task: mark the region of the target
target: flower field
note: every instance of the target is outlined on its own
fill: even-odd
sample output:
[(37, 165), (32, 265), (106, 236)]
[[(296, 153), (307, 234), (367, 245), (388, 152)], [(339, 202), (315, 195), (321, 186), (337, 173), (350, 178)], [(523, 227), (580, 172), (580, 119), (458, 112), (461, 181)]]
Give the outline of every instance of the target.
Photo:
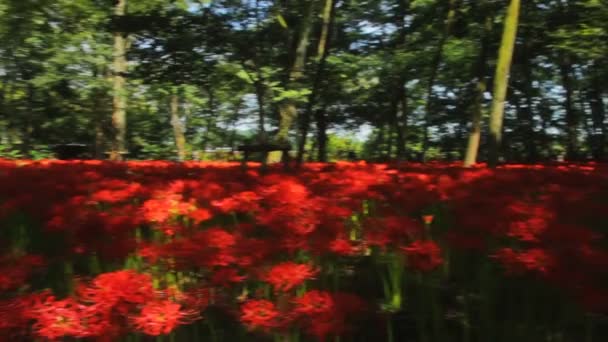
[(231, 163), (108, 162), (94, 161), (0, 161), (0, 341), (70, 340), (113, 341), (443, 341), (601, 341), (608, 331), (608, 219), (608, 167), (597, 164), (505, 166), (492, 170), (481, 167), (465, 169), (449, 164), (401, 165), (353, 163), (307, 164), (294, 173), (272, 168), (262, 175), (255, 167), (245, 170)]

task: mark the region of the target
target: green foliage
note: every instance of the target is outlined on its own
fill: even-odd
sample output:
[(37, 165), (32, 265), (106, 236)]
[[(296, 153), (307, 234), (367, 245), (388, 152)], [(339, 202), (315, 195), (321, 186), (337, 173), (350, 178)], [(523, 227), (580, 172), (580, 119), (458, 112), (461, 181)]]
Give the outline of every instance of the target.
[[(189, 151), (237, 145), (248, 136), (255, 141), (275, 135), (280, 122), (278, 105), (290, 99), (298, 108), (289, 141), (296, 144), (306, 123), (309, 136), (317, 137), (317, 130), (353, 131), (366, 124), (374, 129), (359, 153), (366, 158), (395, 158), (400, 147), (409, 158), (426, 150), (428, 156), (457, 158), (465, 148), (474, 101), (478, 64), (485, 64), (484, 78), (491, 89), (506, 2), (456, 0), (452, 29), (446, 32), (446, 13), (450, 2), (431, 0), (336, 1), (325, 61), (318, 57), (324, 1), (314, 1), (311, 32), (301, 77), (290, 79), (301, 32), (306, 23), (309, 1), (254, 1), (214, 0), (195, 1), (129, 0), (127, 15), (119, 21), (113, 18), (113, 2), (93, 0), (0, 0), (0, 121), (12, 137), (2, 139), (20, 145), (18, 149), (7, 143), (2, 145), (1, 156), (49, 158), (48, 145), (76, 142), (99, 147), (98, 155), (108, 150), (112, 141), (113, 33), (117, 27), (124, 30), (129, 42), (126, 92), (129, 158), (173, 158), (176, 149), (169, 102), (172, 93), (179, 96), (179, 118)], [(532, 157), (531, 146), (537, 146), (539, 156), (546, 158), (556, 153), (553, 145), (563, 146), (566, 127), (577, 134), (581, 155), (602, 155), (608, 142), (605, 118), (608, 104), (604, 81), (608, 75), (605, 58), (608, 54), (608, 4), (597, 0), (561, 1), (540, 0), (524, 2), (505, 108), (505, 153), (512, 158)], [(575, 120), (566, 118), (563, 64), (571, 70), (569, 89)], [(346, 158), (337, 151), (350, 149), (332, 134), (326, 147), (330, 159)], [(321, 144), (309, 140), (305, 153), (316, 156)], [(488, 112), (489, 91), (481, 102), (483, 112)], [(425, 125), (429, 128), (429, 146), (423, 146)], [(438, 63), (436, 59), (439, 44), (443, 44)], [(484, 120), (481, 133), (485, 136), (487, 126)], [(481, 147), (483, 157), (486, 147), (484, 138)], [(263, 119), (265, 136), (259, 129)]]

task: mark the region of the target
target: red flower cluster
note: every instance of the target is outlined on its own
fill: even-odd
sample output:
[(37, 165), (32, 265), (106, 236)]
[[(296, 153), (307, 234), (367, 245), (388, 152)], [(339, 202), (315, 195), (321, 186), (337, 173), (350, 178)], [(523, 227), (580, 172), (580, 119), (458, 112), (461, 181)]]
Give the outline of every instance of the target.
[(306, 164), (298, 172), (287, 174), (272, 167), (268, 173), (244, 172), (235, 164), (147, 162), (114, 163), (93, 161), (0, 161), (0, 221), (5, 229), (0, 247), (0, 335), (14, 340), (84, 338), (115, 340), (130, 332), (156, 335), (171, 334), (177, 327), (203, 317), (209, 305), (239, 317), (235, 322), (252, 330), (282, 332), (296, 327), (321, 340), (350, 332), (367, 307), (359, 296), (338, 291), (343, 288), (365, 296), (379, 293), (355, 276), (375, 274), (370, 262), (398, 257), (398, 269), (377, 284), (399, 302), (409, 287), (402, 285), (401, 272), (432, 272), (454, 255), (491, 259), (505, 275), (519, 279), (533, 278), (570, 295), (589, 311), (608, 312), (607, 286), (608, 252), (601, 230), (608, 207), (608, 168), (599, 165), (507, 166), (492, 170), (483, 168), (463, 169), (458, 165), (393, 165), (360, 163)]
[(415, 241), (406, 247), (402, 248), (406, 253), (408, 265), (412, 268), (424, 272), (432, 271), (443, 263), (443, 260), (441, 256), (441, 249), (435, 242), (431, 241)]
[(308, 279), (310, 279), (317, 273), (310, 265), (293, 263), (294, 262), (285, 262), (273, 266), (263, 278), (267, 282), (272, 285), (275, 291), (288, 291), (301, 284)]

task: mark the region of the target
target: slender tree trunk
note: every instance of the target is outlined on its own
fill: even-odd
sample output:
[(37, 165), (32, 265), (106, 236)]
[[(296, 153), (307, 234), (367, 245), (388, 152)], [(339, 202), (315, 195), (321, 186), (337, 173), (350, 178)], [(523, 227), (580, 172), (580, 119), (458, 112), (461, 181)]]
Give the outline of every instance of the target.
[(0, 86), (0, 144), (9, 144), (8, 129), (8, 112), (6, 104), (6, 100), (7, 86), (8, 84), (6, 76), (2, 78), (2, 83)]
[(600, 161), (604, 161), (606, 158), (606, 146), (607, 128), (605, 124), (605, 110), (600, 85), (598, 80), (594, 79), (587, 95), (592, 114), (594, 137), (595, 135), (593, 151), (594, 149), (594, 158)]
[(400, 152), (400, 157), (404, 159), (408, 157), (406, 157), (407, 147), (406, 149), (408, 126), (408, 119), (409, 115), (408, 100), (407, 88), (404, 81), (401, 86), (400, 97), (401, 112), (401, 116), (398, 121), (402, 124), (399, 130), (402, 137), (402, 141), (399, 146)]
[(215, 97), (213, 92), (213, 88), (210, 84), (206, 84), (206, 91), (208, 96), (209, 104), (209, 116), (206, 122), (205, 133), (203, 136), (201, 144), (201, 148), (202, 148), (204, 152), (207, 148), (208, 143), (211, 138), (211, 132), (215, 125), (216, 115), (216, 104)]
[(34, 86), (30, 83), (28, 83), (26, 92), (27, 100), (27, 104), (28, 114), (25, 120), (25, 129), (23, 137), (23, 144), (21, 148), (23, 154), (29, 157), (33, 142), (34, 126), (34, 117), (35, 113), (34, 104)]
[(392, 134), (394, 132), (396, 157), (399, 160), (404, 157), (405, 151), (405, 140), (402, 127), (400, 121), (400, 108), (402, 111), (402, 116), (405, 116), (407, 108), (402, 108), (404, 90), (404, 82), (403, 77), (399, 77), (398, 81), (393, 84), (393, 90), (391, 93), (390, 105), (389, 110)]
[[(389, 87), (390, 104), (388, 109), (391, 127), (393, 130), (395, 141), (396, 159), (401, 160), (405, 158), (406, 141), (405, 136), (405, 129), (407, 125), (408, 110), (407, 103), (407, 91), (405, 84), (407, 81), (406, 73), (408, 72), (406, 68), (397, 63), (394, 70), (388, 78), (386, 83)], [(395, 15), (395, 20), (399, 31), (397, 37), (395, 51), (405, 51), (407, 46), (407, 27), (405, 19), (409, 11), (410, 1), (404, 0), (398, 0)]]
[(317, 160), (320, 162), (327, 162), (328, 158), (327, 147), (328, 136), (327, 135), (327, 120), (325, 112), (325, 106), (315, 111), (315, 114), (317, 130), (317, 140), (316, 138), (317, 146)]
[(95, 118), (94, 131), (95, 129), (95, 159), (103, 159), (106, 139), (104, 125), (107, 121), (107, 111), (103, 109), (107, 107), (104, 106), (104, 100), (106, 100), (101, 91), (97, 91), (97, 94), (93, 100), (94, 105), (95, 103), (95, 108), (93, 109)]
[(397, 160), (402, 160), (405, 156), (405, 126), (407, 119), (408, 112), (407, 111), (407, 96), (404, 81), (400, 81), (396, 89), (395, 97), (391, 99), (393, 115), (393, 127), (395, 131), (396, 157)]
[[(127, 64), (126, 56), (127, 44), (127, 37), (123, 32), (115, 31), (114, 36), (113, 61), (113, 101), (112, 124), (114, 132), (113, 142), (110, 157), (111, 160), (122, 160), (122, 153), (126, 152), (126, 131), (127, 127), (126, 116), (126, 109), (127, 103), (125, 91)], [(127, 0), (117, 0), (114, 10), (114, 15), (118, 17), (123, 17), (126, 13)]]
[(473, 108), (473, 115), (471, 125), (465, 157), (464, 164), (465, 167), (469, 167), (476, 163), (479, 148), (481, 133), (481, 122), (483, 114), (483, 95), (487, 87), (483, 75), (482, 78), (477, 81), (475, 98)]
[(233, 151), (235, 150), (235, 145), (237, 130), (236, 130), (238, 119), (239, 121), (240, 112), (243, 101), (240, 98), (239, 100), (236, 104), (234, 109), (234, 113), (232, 118), (231, 131), (230, 137), (229, 144)]
[(179, 111), (180, 105), (180, 101), (178, 91), (180, 91), (176, 88), (171, 95), (170, 100), (170, 107), (171, 125), (172, 125), (177, 153), (178, 161), (183, 162), (186, 158), (186, 141), (183, 126), (180, 119), (180, 115)]
[(578, 119), (574, 105), (572, 77), (572, 68), (569, 60), (566, 56), (561, 62), (560, 71), (563, 85), (566, 92), (565, 96), (564, 107), (566, 114), (566, 131), (567, 135), (566, 150), (566, 158), (571, 161), (578, 159)]
[(297, 154), (296, 161), (299, 166), (302, 162), (307, 138), (310, 127), (311, 116), (315, 106), (318, 94), (320, 91), (323, 75), (324, 75), (326, 60), (329, 54), (329, 46), (330, 36), (329, 38), (330, 27), (333, 21), (333, 17), (335, 9), (335, 0), (326, 0), (323, 12), (323, 23), (317, 51), (317, 58), (318, 62), (317, 69), (313, 82), (311, 93), (309, 97), (303, 117)]
[[(299, 38), (295, 53), (294, 61), (289, 72), (289, 78), (286, 90), (298, 89), (296, 83), (303, 77), (309, 41), (313, 18), (315, 1), (310, 0), (307, 8), (307, 12), (300, 26)], [(295, 99), (289, 98), (282, 101), (279, 105), (279, 127), (276, 139), (279, 143), (287, 143), (289, 132), (294, 121), (297, 117), (297, 109)]]
[[(580, 114), (579, 115), (582, 120), (583, 128), (586, 133), (586, 142), (589, 149), (593, 158), (595, 158), (595, 146), (597, 145), (595, 141), (596, 137), (594, 133), (594, 128), (592, 115), (588, 115), (586, 97), (583, 91), (579, 89), (577, 99), (578, 101)], [(579, 157), (586, 158), (587, 156), (580, 155)], [(589, 119), (592, 119), (590, 124)]]
[(256, 93), (258, 105), (259, 117), (258, 125), (259, 135), (261, 141), (266, 141), (265, 120), (265, 87), (260, 77), (261, 77), (258, 72), (258, 78), (255, 82)]
[(472, 116), (471, 125), (464, 161), (464, 166), (469, 167), (476, 163), (478, 154), (481, 136), (481, 125), (483, 114), (483, 96), (487, 89), (486, 73), (487, 71), (487, 61), (489, 46), (489, 41), (492, 29), (492, 17), (488, 15), (485, 20), (484, 27), (484, 35), (482, 39), (479, 56), (475, 68), (476, 79), (474, 97), (472, 108)]
[(456, 7), (458, 0), (449, 0), (449, 6), (445, 22), (444, 31), (439, 41), (437, 48), (433, 57), (430, 77), (427, 85), (426, 94), (425, 112), (422, 151), (422, 160), (426, 162), (426, 154), (428, 150), (429, 140), (429, 130), (432, 117), (431, 108), (432, 110), (433, 90), (443, 58), (443, 51), (445, 44), (451, 33), (456, 13)]
[[(523, 124), (525, 125), (524, 144), (526, 146), (527, 156), (527, 161), (531, 163), (538, 161), (537, 140), (536, 133), (534, 129), (534, 108), (532, 90), (533, 90), (532, 81), (533, 83), (532, 74), (532, 70), (529, 59), (526, 52), (526, 57), (523, 63), (524, 70), (525, 94), (525, 107), (522, 112), (524, 121)], [(529, 51), (528, 47), (525, 51)]]
[(495, 167), (498, 163), (500, 150), (502, 141), (502, 135), (505, 101), (508, 87), (509, 75), (513, 53), (515, 46), (519, 17), (520, 7), (520, 0), (511, 0), (506, 12), (503, 34), (497, 64), (494, 82), (494, 87), (492, 104), (490, 116), (490, 137), (489, 141), (490, 145), (489, 158), (488, 162), (491, 167)]

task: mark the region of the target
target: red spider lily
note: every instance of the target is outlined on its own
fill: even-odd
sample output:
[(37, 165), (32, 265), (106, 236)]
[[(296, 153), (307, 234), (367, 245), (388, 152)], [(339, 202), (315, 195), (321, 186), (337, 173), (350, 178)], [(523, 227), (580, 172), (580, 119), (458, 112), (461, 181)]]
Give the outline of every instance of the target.
[(30, 309), (29, 313), (34, 320), (33, 328), (38, 336), (52, 340), (62, 337), (84, 337), (88, 334), (85, 327), (82, 323), (83, 306), (73, 299), (69, 298), (62, 300), (56, 300), (52, 295), (35, 305)]
[(409, 267), (419, 271), (426, 272), (434, 270), (443, 263), (440, 247), (433, 241), (429, 240), (419, 240), (413, 242), (406, 247), (402, 248), (407, 257), (407, 263)]
[(522, 252), (517, 252), (510, 248), (502, 248), (493, 256), (501, 262), (506, 269), (508, 274), (521, 274), (527, 271), (537, 272), (541, 274), (546, 274), (552, 266), (553, 262), (552, 256), (542, 249), (538, 248), (529, 249)]
[(209, 220), (212, 216), (211, 212), (208, 210), (203, 208), (199, 208), (188, 213), (187, 216), (193, 220), (195, 224), (199, 224), (204, 221)]
[[(350, 319), (359, 315), (366, 309), (366, 305), (359, 297), (346, 293), (339, 292), (331, 294), (331, 300), (322, 293), (314, 293), (300, 303), (305, 304), (306, 311), (315, 313), (307, 315), (307, 320), (305, 326), (305, 331), (310, 335), (314, 336), (320, 341), (325, 341), (328, 336), (332, 334), (338, 336), (348, 332), (352, 327), (349, 323)], [(312, 301), (316, 301), (316, 305)]]
[(135, 183), (129, 183), (119, 180), (113, 180), (114, 184), (109, 184), (105, 181), (97, 185), (102, 189), (97, 191), (90, 196), (90, 201), (95, 202), (99, 202), (112, 203), (114, 204), (129, 200), (139, 195), (142, 190), (141, 184)]
[(5, 291), (16, 288), (23, 285), (28, 277), (35, 271), (43, 266), (45, 263), (41, 256), (31, 255), (27, 255), (19, 258), (9, 257), (0, 257), (0, 291)]
[(334, 302), (333, 298), (331, 294), (327, 292), (315, 290), (307, 291), (304, 295), (295, 299), (294, 302), (296, 306), (294, 310), (296, 313), (306, 315), (312, 315), (326, 313), (331, 312), (334, 308)]
[(164, 301), (152, 301), (145, 304), (142, 308), (139, 314), (131, 318), (136, 329), (148, 335), (156, 336), (168, 334), (176, 328), (177, 326), (191, 322), (194, 313), (184, 311), (180, 304), (166, 300)]
[(240, 321), (247, 327), (251, 329), (260, 329), (267, 330), (276, 327), (278, 324), (278, 319), (280, 314), (273, 303), (267, 300), (248, 300), (241, 307)]
[(221, 269), (214, 271), (210, 281), (213, 285), (225, 287), (231, 286), (235, 283), (239, 283), (245, 280), (247, 278), (244, 276), (240, 276), (237, 270), (233, 268), (221, 268)]
[(150, 276), (146, 274), (139, 274), (130, 270), (125, 270), (101, 274), (93, 280), (89, 286), (79, 288), (79, 294), (84, 301), (101, 310), (110, 311), (114, 310), (124, 316), (133, 310), (133, 304), (143, 304), (155, 298), (155, 292), (152, 286), (152, 280)]
[(364, 240), (367, 245), (376, 246), (383, 248), (387, 248), (390, 245), (394, 245), (404, 243), (413, 239), (421, 235), (423, 228), (419, 222), (408, 217), (392, 216), (377, 218), (368, 218), (365, 222), (365, 227)]
[(312, 266), (305, 264), (299, 264), (291, 262), (283, 262), (272, 267), (265, 275), (263, 279), (272, 285), (275, 291), (286, 292), (301, 284), (305, 281), (314, 277), (317, 272)]
[(332, 252), (339, 255), (347, 256), (351, 256), (357, 253), (360, 249), (353, 245), (351, 241), (345, 238), (336, 238), (330, 242), (329, 249)]

